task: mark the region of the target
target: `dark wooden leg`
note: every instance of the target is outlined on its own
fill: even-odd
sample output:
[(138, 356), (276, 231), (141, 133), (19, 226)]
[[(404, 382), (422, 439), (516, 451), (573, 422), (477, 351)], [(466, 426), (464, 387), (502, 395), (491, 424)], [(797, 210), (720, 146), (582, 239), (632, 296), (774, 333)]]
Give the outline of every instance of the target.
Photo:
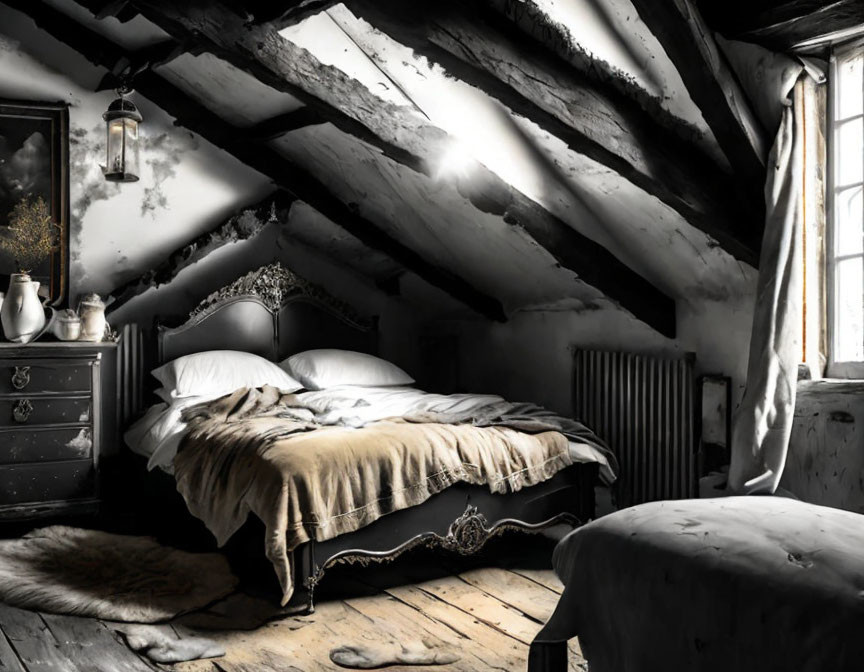
[(566, 672), (568, 665), (568, 648), (567, 641), (557, 641), (551, 642), (534, 640), (531, 644), (529, 649), (528, 666), (528, 672)]
[(294, 591), (289, 603), (285, 608), (285, 613), (296, 614), (309, 614), (314, 613), (314, 592), (315, 584), (309, 580), (314, 578), (315, 571), (314, 542), (310, 541), (294, 550), (293, 554), (294, 572), (293, 570)]

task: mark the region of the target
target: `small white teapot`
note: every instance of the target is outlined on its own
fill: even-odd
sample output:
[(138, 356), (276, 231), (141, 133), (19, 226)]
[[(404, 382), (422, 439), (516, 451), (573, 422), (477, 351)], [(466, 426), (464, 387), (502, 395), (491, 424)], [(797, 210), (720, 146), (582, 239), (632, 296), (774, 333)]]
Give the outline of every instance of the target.
[(87, 294), (80, 300), (78, 308), (78, 313), (81, 323), (79, 340), (91, 342), (102, 342), (106, 330), (105, 307), (104, 303), (98, 294)]

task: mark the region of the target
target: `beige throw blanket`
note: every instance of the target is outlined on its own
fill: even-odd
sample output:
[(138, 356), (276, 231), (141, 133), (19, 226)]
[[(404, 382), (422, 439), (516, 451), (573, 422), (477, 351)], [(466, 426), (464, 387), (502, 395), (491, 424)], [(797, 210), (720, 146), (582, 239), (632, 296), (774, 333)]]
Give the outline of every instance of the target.
[(223, 545), (243, 523), (251, 510), (263, 521), (267, 529), (266, 552), (274, 566), (283, 590), (283, 605), (293, 594), (291, 550), (313, 538), (320, 541), (359, 529), (386, 514), (419, 504), (457, 481), (488, 485), (491, 491), (503, 493), (542, 482), (573, 462), (567, 437), (599, 447), (609, 459), (613, 458), (590, 430), (572, 420), (554, 416), (539, 407), (498, 402), (462, 415), (426, 413), (420, 416), (379, 420), (358, 428), (319, 424), (295, 395), (282, 395), (273, 387), (239, 390), (232, 395), (188, 409), (183, 416), (189, 427), (174, 462), (177, 486), (192, 513), (203, 521)]

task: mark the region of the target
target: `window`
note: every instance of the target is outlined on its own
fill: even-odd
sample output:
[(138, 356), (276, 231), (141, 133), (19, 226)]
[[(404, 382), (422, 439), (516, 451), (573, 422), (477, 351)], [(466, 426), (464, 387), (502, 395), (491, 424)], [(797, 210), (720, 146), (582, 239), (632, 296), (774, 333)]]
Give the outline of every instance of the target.
[(864, 188), (864, 47), (860, 46), (836, 51), (832, 57), (828, 119), (829, 160), (828, 203), (830, 210), (828, 250), (829, 288), (831, 316), (829, 321), (830, 345), (829, 375), (864, 378), (864, 198), (861, 193)]

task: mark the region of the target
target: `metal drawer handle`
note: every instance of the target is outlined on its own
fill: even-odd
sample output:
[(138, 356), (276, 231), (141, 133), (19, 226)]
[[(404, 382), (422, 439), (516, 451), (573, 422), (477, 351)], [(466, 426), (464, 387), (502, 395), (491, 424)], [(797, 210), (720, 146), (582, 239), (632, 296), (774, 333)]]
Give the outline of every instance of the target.
[(23, 367), (16, 366), (11, 379), (11, 384), (15, 390), (23, 390), (30, 382), (30, 366), (21, 366)]
[(19, 399), (16, 403), (13, 409), (13, 417), (16, 422), (20, 423), (24, 423), (28, 421), (29, 417), (33, 410), (33, 405), (29, 399)]

